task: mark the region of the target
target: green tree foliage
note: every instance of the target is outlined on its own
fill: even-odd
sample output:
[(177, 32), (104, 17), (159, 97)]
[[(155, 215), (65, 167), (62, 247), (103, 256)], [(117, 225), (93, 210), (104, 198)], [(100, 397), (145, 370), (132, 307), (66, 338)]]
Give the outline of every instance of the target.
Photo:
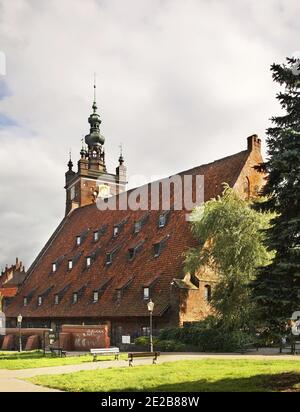
[(254, 210), (249, 203), (243, 200), (230, 188), (226, 185), (222, 196), (207, 202), (201, 207), (194, 210), (192, 214), (192, 231), (199, 242), (199, 248), (190, 249), (186, 254), (185, 263), (185, 271), (192, 273), (201, 270), (201, 267), (209, 267), (219, 275), (219, 282), (213, 291), (211, 302), (223, 326), (228, 330), (235, 330), (249, 326), (249, 318), (251, 314), (250, 291), (248, 284), (254, 279), (258, 267), (269, 263), (271, 257), (264, 244), (264, 230), (269, 226), (270, 214)]
[(268, 247), (276, 251), (276, 256), (272, 264), (263, 269), (254, 283), (254, 298), (262, 324), (266, 326), (266, 331), (280, 333), (286, 328), (286, 324), (293, 312), (300, 309), (300, 66), (299, 61), (292, 59), (287, 59), (287, 63), (280, 65), (274, 63), (271, 67), (273, 80), (285, 88), (276, 96), (283, 110), (283, 114), (272, 118), (273, 127), (267, 130), (268, 158), (266, 169), (269, 174), (269, 179), (264, 191), (268, 198), (264, 205), (264, 210), (275, 211), (276, 215), (268, 232)]

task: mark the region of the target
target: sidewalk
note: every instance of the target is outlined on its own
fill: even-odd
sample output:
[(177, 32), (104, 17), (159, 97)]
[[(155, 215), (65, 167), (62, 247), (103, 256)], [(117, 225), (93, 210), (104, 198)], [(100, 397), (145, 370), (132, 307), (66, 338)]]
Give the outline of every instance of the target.
[[(128, 361), (122, 360), (116, 361), (102, 361), (86, 363), (75, 365), (69, 365), (19, 370), (0, 370), (0, 392), (59, 392), (56, 390), (41, 387), (22, 380), (28, 378), (40, 375), (71, 373), (86, 370), (105, 369), (115, 367), (128, 367)], [(159, 363), (183, 360), (210, 359), (233, 359), (278, 360), (289, 360), (300, 361), (300, 356), (294, 355), (278, 354), (278, 350), (271, 351), (270, 349), (257, 352), (256, 351), (245, 354), (219, 354), (197, 353), (164, 353), (159, 358)], [(134, 365), (145, 365), (151, 364), (151, 359), (134, 359)]]

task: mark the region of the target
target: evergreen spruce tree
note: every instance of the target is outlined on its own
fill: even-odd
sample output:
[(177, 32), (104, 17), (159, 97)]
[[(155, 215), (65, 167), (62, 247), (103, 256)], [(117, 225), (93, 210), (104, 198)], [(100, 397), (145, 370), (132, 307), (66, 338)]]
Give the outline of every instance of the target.
[(273, 125), (267, 131), (268, 159), (265, 165), (268, 173), (268, 182), (265, 188), (264, 193), (268, 198), (264, 205), (266, 209), (277, 214), (267, 232), (268, 248), (275, 251), (275, 257), (272, 263), (261, 270), (254, 284), (253, 294), (257, 305), (259, 321), (266, 327), (266, 331), (277, 334), (285, 333), (287, 323), (294, 311), (300, 310), (300, 61), (293, 58), (287, 58), (287, 63), (280, 65), (275, 63), (271, 67), (273, 80), (284, 88), (277, 96), (284, 114), (271, 118)]

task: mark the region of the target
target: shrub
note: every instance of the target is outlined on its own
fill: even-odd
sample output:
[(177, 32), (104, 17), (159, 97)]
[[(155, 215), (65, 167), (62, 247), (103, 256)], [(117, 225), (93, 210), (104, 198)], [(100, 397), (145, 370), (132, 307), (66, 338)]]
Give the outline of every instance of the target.
[(221, 351), (227, 352), (236, 350), (242, 347), (244, 344), (252, 342), (254, 339), (251, 334), (240, 330), (234, 331), (228, 331), (221, 327), (216, 318), (210, 317), (201, 322), (198, 322), (192, 325), (185, 326), (182, 328), (167, 328), (160, 331), (159, 339), (167, 341), (171, 340), (184, 344), (188, 344), (196, 346), (202, 351), (212, 351), (216, 352)]
[[(166, 340), (159, 339), (155, 337), (153, 339), (153, 343), (155, 347), (162, 351), (172, 352), (175, 351), (181, 351), (183, 350), (185, 345), (182, 343), (175, 340), (170, 340), (172, 339)], [(144, 346), (148, 346), (150, 345), (150, 341), (149, 337), (143, 336), (136, 338), (134, 342), (135, 342), (136, 345)]]

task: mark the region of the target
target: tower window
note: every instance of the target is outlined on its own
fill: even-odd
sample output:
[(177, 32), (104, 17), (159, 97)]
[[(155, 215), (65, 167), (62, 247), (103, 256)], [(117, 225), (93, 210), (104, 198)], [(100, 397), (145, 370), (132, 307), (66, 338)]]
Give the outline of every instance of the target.
[(80, 235), (76, 237), (76, 242), (77, 246), (81, 245), (81, 236)]
[(148, 300), (150, 295), (150, 292), (149, 287), (144, 287), (143, 292), (143, 296), (144, 300)]
[(94, 233), (94, 242), (97, 242), (99, 239), (99, 233), (100, 232), (96, 231)]
[(211, 300), (211, 286), (209, 285), (205, 285), (204, 290), (204, 297), (207, 302), (210, 302)]
[(73, 260), (72, 259), (68, 261), (68, 270), (72, 270), (73, 266)]
[(55, 273), (57, 270), (57, 264), (56, 263), (52, 263), (52, 273)]
[(78, 295), (76, 291), (74, 294), (73, 292), (73, 299), (72, 300), (73, 304), (76, 304), (78, 301)]
[(72, 201), (75, 197), (75, 186), (72, 186), (70, 190), (70, 198)]
[(42, 296), (38, 296), (38, 306), (41, 306), (43, 302), (43, 300)]
[(56, 306), (57, 305), (59, 304), (59, 296), (57, 293), (54, 298), (54, 302)]
[(116, 237), (119, 235), (119, 227), (118, 226), (114, 226), (113, 231), (113, 236)]
[(99, 292), (98, 291), (94, 291), (93, 294), (93, 300), (94, 304), (96, 302), (98, 302), (99, 298)]
[(27, 297), (24, 297), (23, 300), (23, 306), (26, 307), (28, 305), (28, 301)]

